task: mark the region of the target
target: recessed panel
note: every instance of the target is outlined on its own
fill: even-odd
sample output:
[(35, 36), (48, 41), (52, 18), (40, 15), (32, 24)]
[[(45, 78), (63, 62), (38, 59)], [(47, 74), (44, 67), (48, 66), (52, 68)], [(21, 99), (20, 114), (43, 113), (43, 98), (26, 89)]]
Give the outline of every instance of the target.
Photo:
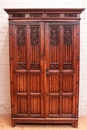
[(73, 93), (73, 74), (63, 74), (62, 84), (63, 84), (62, 88), (62, 92), (65, 93)]
[(17, 92), (27, 92), (27, 74), (25, 73), (17, 73), (16, 76), (16, 80)]
[(72, 114), (73, 112), (72, 113), (73, 107), (73, 97), (71, 96), (69, 97), (63, 97), (62, 102), (63, 108), (62, 106), (63, 110), (62, 108), (62, 114)]
[(27, 114), (28, 112), (28, 101), (26, 96), (18, 96), (17, 99), (17, 108), (18, 114)]
[(33, 74), (29, 74), (28, 79), (28, 87), (30, 90), (30, 92), (35, 92), (33, 93), (38, 92), (40, 93), (41, 91), (41, 74), (37, 73), (39, 74), (33, 73), (35, 74), (31, 73)]
[(50, 73), (49, 78), (49, 92), (52, 93), (58, 93), (59, 92), (60, 82), (60, 75), (59, 74), (55, 74), (51, 73), (53, 74)]
[(33, 96), (31, 97), (30, 98), (30, 114), (34, 115), (32, 114), (36, 115), (34, 114), (40, 114), (41, 116), (41, 97)]
[(59, 97), (49, 97), (49, 114), (59, 114), (59, 103), (60, 105)]

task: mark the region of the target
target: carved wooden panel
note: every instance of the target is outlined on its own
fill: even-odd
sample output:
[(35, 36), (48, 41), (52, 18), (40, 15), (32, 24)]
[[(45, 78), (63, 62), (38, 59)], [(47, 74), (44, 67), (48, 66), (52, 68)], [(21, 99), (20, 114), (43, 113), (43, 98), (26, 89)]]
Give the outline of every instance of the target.
[(18, 96), (17, 99), (17, 114), (28, 114), (28, 101), (27, 96)]
[(12, 14), (12, 17), (16, 17), (20, 18), (21, 17), (25, 17), (25, 14), (21, 13), (20, 14), (18, 13), (16, 14)]
[(17, 92), (27, 92), (27, 74), (25, 73), (18, 73), (14, 76), (17, 76), (15, 77), (16, 81), (15, 80), (16, 84)]
[(60, 29), (59, 25), (54, 25), (56, 24), (52, 25), (49, 25), (49, 35), (50, 33), (49, 42), (49, 61), (50, 59), (49, 64), (49, 69), (54, 70), (58, 70), (59, 68), (59, 58), (60, 60), (59, 55), (59, 50), (60, 52), (59, 48), (60, 50), (59, 46), (60, 42), (60, 36), (59, 38), (60, 33)]
[[(64, 98), (63, 96), (62, 102), (62, 106), (63, 104), (62, 109), (62, 114), (64, 114), (68, 116), (69, 115), (70, 116), (71, 116), (73, 112), (73, 97), (72, 96), (68, 96), (68, 98), (66, 95)], [(71, 115), (70, 115), (70, 114), (71, 114)]]
[(40, 26), (38, 25), (34, 25), (36, 26), (30, 26), (30, 37), (31, 35), (30, 39), (31, 37), (30, 44), (30, 69), (33, 70), (39, 70), (40, 68)]
[(77, 14), (75, 13), (66, 13), (65, 12), (64, 17), (77, 17)]
[(16, 59), (15, 59), (17, 63), (15, 64), (17, 65), (16, 69), (21, 70), (26, 70), (27, 68), (27, 51), (26, 36), (26, 32), (27, 28), (26, 30), (26, 25), (16, 25), (16, 29), (15, 27), (16, 31), (16, 38), (15, 36), (16, 43), (14, 45), (17, 47), (13, 49), (15, 49), (15, 53)]
[(56, 70), (60, 68), (59, 67), (58, 63), (51, 63), (50, 66), (51, 71), (52, 70)]
[(64, 44), (63, 49), (63, 69), (68, 70), (73, 70), (73, 61), (72, 63), (73, 59), (73, 50), (74, 52), (73, 47), (74, 42), (72, 41), (73, 37), (73, 26), (71, 25), (66, 26), (68, 25), (64, 25), (63, 28), (64, 33), (63, 31), (64, 34), (62, 35), (64, 36), (63, 43)]
[(26, 63), (24, 62), (18, 62), (17, 69), (26, 69)]
[(60, 17), (60, 14), (58, 13), (50, 13), (46, 15), (49, 17)]
[(37, 96), (31, 96), (30, 99), (30, 115), (33, 116), (38, 115), (36, 116), (41, 116), (41, 97)]
[(21, 25), (18, 26), (17, 27), (17, 45), (21, 46), (25, 45), (26, 41), (26, 37), (25, 39), (26, 35), (26, 31), (25, 33), (26, 29), (26, 26), (22, 26), (24, 25), (20, 26)]
[(40, 67), (39, 63), (34, 62), (36, 63), (31, 63), (30, 68), (32, 70), (39, 70), (40, 68)]
[(31, 26), (31, 45), (38, 45), (40, 43), (39, 30), (39, 26)]
[(30, 17), (42, 17), (42, 13), (30, 13)]
[(50, 26), (50, 45), (57, 45), (59, 42), (59, 36), (58, 38), (59, 34), (59, 26), (53, 25), (55, 26)]
[(68, 70), (72, 69), (72, 63), (64, 63), (63, 65), (63, 69)]
[(64, 26), (64, 44), (70, 45), (71, 43), (72, 45), (72, 28), (73, 30), (72, 26)]

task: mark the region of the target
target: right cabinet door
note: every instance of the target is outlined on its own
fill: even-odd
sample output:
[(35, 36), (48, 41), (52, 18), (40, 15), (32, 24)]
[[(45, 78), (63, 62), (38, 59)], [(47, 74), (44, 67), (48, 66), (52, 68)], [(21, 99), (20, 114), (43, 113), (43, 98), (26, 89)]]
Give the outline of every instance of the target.
[(76, 85), (76, 79), (77, 67), (76, 63), (77, 49), (77, 32), (76, 23), (55, 23), (55, 22), (49, 23), (45, 23), (45, 31), (46, 29), (45, 38), (45, 48), (46, 66), (46, 81), (45, 90), (46, 112), (46, 117), (74, 117), (75, 115), (76, 104), (77, 96), (79, 95), (76, 95), (77, 90)]

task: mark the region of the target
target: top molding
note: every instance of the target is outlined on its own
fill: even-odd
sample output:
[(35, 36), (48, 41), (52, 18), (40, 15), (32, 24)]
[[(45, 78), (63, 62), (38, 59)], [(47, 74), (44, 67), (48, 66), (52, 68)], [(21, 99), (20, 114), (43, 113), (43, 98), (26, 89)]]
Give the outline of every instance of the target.
[(24, 9), (14, 8), (16, 9), (4, 9), (6, 12), (7, 13), (9, 14), (9, 20), (12, 19), (37, 19), (35, 18), (40, 19), (49, 19), (47, 18), (54, 19), (71, 19), (75, 20), (76, 19), (80, 19), (80, 14), (86, 9), (82, 8), (54, 8), (56, 9), (52, 8), (50, 8), (46, 9), (48, 8), (36, 9), (34, 8), (30, 9), (26, 9), (22, 8)]

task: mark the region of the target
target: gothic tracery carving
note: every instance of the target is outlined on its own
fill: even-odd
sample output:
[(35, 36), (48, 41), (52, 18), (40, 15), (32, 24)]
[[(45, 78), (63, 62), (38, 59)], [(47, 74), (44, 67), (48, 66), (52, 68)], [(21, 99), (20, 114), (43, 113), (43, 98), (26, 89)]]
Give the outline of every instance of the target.
[(50, 44), (53, 45), (57, 45), (59, 42), (58, 34), (59, 32), (59, 26), (53, 25), (55, 26), (50, 26)]
[(72, 44), (72, 26), (64, 26), (64, 44), (68, 45)]
[(72, 69), (72, 63), (64, 63), (63, 65), (63, 69), (67, 70)]
[(51, 71), (52, 70), (56, 70), (60, 68), (59, 67), (58, 63), (51, 63), (50, 66)]
[(39, 70), (40, 68), (40, 67), (39, 63), (31, 63), (30, 68), (32, 70)]
[(25, 45), (25, 28), (27, 27), (23, 26), (17, 26), (17, 45)]
[(38, 45), (39, 43), (39, 38), (40, 40), (39, 35), (39, 26), (32, 26), (31, 29), (31, 45)]
[(24, 62), (18, 62), (17, 67), (17, 69), (21, 70), (22, 69), (26, 69), (26, 63)]

